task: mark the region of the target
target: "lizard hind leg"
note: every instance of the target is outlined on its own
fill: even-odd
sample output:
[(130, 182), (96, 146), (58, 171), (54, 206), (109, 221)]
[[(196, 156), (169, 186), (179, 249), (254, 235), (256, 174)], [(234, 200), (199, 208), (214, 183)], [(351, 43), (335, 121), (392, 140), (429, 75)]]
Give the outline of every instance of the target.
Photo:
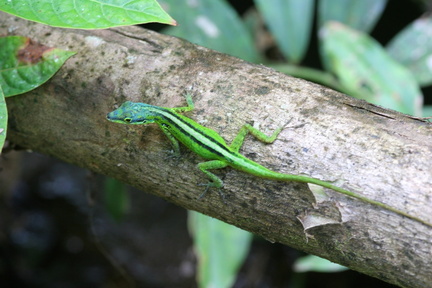
[(291, 120), (291, 119), (288, 121), (282, 126), (275, 130), (271, 136), (268, 136), (261, 131), (248, 124), (243, 125), (242, 127), (235, 138), (232, 142), (230, 146), (230, 147), (233, 151), (238, 152), (242, 146), (245, 138), (249, 133), (251, 134), (260, 141), (264, 143), (269, 144), (273, 143), (282, 130), (288, 125)]
[(210, 161), (204, 162), (198, 164), (197, 166), (211, 181), (207, 183), (202, 183), (197, 185), (201, 186), (205, 186), (206, 187), (204, 191), (199, 197), (198, 199), (200, 199), (204, 197), (207, 192), (210, 188), (217, 188), (219, 193), (221, 197), (224, 201), (225, 203), (225, 198), (221, 190), (223, 186), (223, 181), (216, 175), (207, 170), (214, 169), (219, 169), (227, 167), (228, 165), (229, 164), (224, 161), (218, 160), (214, 160)]

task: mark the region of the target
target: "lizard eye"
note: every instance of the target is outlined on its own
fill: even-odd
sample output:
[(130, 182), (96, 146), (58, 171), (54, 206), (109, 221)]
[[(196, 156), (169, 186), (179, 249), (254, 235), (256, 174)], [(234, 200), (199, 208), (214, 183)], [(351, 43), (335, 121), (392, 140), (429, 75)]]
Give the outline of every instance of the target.
[(124, 120), (125, 122), (129, 123), (133, 120), (130, 118), (124, 118)]

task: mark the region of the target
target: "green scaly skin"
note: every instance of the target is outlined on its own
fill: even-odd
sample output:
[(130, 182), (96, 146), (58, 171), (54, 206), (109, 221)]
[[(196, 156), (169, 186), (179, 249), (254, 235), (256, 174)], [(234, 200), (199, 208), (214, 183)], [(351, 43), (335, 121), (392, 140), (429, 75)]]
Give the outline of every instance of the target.
[(279, 173), (268, 169), (261, 165), (247, 158), (239, 153), (241, 147), (247, 134), (251, 134), (264, 143), (273, 143), (285, 126), (278, 128), (270, 137), (248, 124), (243, 126), (231, 144), (227, 145), (222, 137), (216, 132), (197, 123), (191, 119), (180, 114), (194, 109), (194, 104), (190, 94), (185, 95), (188, 106), (184, 107), (170, 108), (154, 106), (142, 103), (136, 103), (128, 101), (124, 103), (117, 109), (107, 114), (107, 119), (112, 122), (126, 124), (145, 124), (156, 123), (171, 142), (176, 155), (180, 155), (179, 142), (203, 158), (211, 161), (199, 163), (198, 167), (211, 181), (206, 184), (202, 184), (207, 187), (201, 197), (212, 187), (219, 189), (223, 188), (223, 181), (217, 176), (207, 170), (223, 168), (229, 166), (247, 173), (260, 177), (274, 180), (299, 182), (315, 184), (338, 192), (360, 200), (366, 203), (372, 204), (432, 227), (432, 224), (397, 209), (336, 186), (330, 183), (318, 179), (305, 176)]

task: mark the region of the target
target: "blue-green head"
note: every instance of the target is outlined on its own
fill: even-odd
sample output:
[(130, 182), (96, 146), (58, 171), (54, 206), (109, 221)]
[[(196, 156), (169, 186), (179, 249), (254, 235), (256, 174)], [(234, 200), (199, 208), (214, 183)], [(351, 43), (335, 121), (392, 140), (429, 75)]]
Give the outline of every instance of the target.
[(161, 108), (154, 106), (142, 103), (137, 103), (128, 101), (123, 103), (120, 107), (113, 111), (107, 114), (107, 119), (112, 122), (126, 124), (145, 124), (154, 123), (158, 119), (158, 115), (157, 110)]

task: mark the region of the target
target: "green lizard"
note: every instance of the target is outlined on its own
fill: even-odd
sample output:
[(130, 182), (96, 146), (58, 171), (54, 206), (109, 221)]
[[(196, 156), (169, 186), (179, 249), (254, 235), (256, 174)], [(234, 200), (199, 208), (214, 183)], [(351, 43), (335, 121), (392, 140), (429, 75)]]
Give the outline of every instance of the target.
[(244, 125), (229, 147), (222, 137), (216, 132), (199, 124), (191, 119), (179, 114), (180, 113), (190, 111), (194, 109), (194, 104), (191, 95), (187, 94), (185, 96), (188, 106), (184, 107), (170, 108), (154, 106), (142, 103), (136, 103), (128, 101), (124, 103), (117, 109), (107, 114), (107, 119), (113, 122), (127, 124), (145, 124), (156, 123), (171, 142), (176, 155), (180, 155), (179, 142), (200, 156), (210, 161), (199, 163), (198, 167), (203, 173), (207, 175), (211, 182), (204, 184), (206, 187), (203, 196), (211, 186), (219, 189), (223, 187), (223, 181), (217, 176), (207, 170), (223, 168), (229, 166), (247, 173), (260, 177), (274, 180), (299, 182), (315, 184), (355, 198), (367, 203), (378, 206), (398, 214), (432, 227), (432, 224), (390, 206), (336, 186), (330, 183), (312, 177), (274, 172), (240, 154), (239, 151), (247, 134), (250, 133), (264, 143), (273, 143), (285, 126), (279, 127), (270, 137), (248, 124)]

